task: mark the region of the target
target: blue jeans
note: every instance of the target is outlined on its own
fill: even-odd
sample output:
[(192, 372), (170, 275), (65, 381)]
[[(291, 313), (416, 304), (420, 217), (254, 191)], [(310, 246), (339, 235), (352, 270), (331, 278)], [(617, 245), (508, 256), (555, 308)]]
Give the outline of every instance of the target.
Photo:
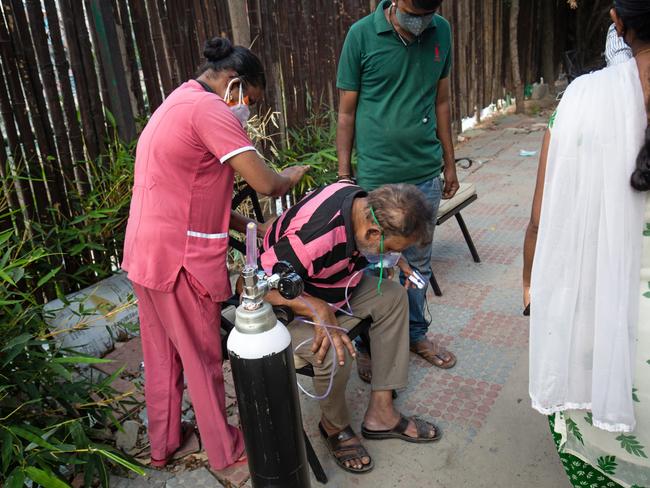
[[(426, 294), (432, 273), (431, 265), (432, 245), (424, 247), (413, 246), (403, 251), (403, 256), (407, 261), (413, 270), (417, 270), (423, 277), (427, 285), (424, 289), (408, 288), (409, 310), (409, 335), (410, 343), (413, 344), (424, 339), (430, 324), (425, 318), (424, 311), (426, 300)], [(433, 211), (433, 222), (435, 227), (436, 218), (442, 195), (443, 187), (443, 182), (440, 177), (436, 177), (416, 185), (424, 194)], [(403, 273), (400, 273), (400, 282), (404, 285), (405, 279)]]
[[(407, 292), (409, 303), (409, 339), (412, 344), (424, 339), (430, 324), (425, 318), (424, 313), (426, 294), (432, 274), (431, 261), (432, 245), (423, 248), (413, 246), (405, 250), (402, 254), (412, 268), (420, 273), (427, 284), (425, 289), (409, 288)], [(428, 202), (433, 207), (434, 230), (438, 208), (442, 197), (443, 183), (441, 177), (436, 177), (416, 185), (424, 194)], [(355, 341), (357, 349), (363, 352), (368, 352), (358, 337)], [(366, 274), (377, 275), (377, 270), (367, 270)], [(400, 272), (400, 281), (403, 285), (406, 277)]]

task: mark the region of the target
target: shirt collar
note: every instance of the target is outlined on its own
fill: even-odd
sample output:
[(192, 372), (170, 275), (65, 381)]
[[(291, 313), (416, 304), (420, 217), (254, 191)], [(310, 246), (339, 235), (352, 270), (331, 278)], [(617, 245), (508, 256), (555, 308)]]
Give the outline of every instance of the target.
[[(379, 2), (379, 3), (374, 13), (374, 23), (377, 35), (382, 34), (388, 32), (393, 31), (393, 27), (387, 19), (386, 19), (384, 11), (392, 4), (392, 0), (383, 0)], [(434, 15), (430, 24), (425, 30), (437, 27), (437, 15), (438, 14)]]
[(353, 253), (357, 250), (355, 237), (353, 228), (352, 227), (352, 205), (355, 198), (363, 197), (367, 196), (367, 192), (358, 187), (358, 191), (352, 192), (348, 195), (347, 195), (343, 201), (341, 209), (341, 215), (344, 221), (346, 234), (346, 256), (351, 257)]

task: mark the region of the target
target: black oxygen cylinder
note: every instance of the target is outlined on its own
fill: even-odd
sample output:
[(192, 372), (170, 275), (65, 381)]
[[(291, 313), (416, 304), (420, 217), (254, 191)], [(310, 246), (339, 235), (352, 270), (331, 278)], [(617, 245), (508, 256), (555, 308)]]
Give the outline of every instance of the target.
[(259, 310), (247, 311), (240, 306), (237, 311), (236, 328), (229, 334), (228, 347), (252, 484), (256, 488), (310, 488), (309, 466), (306, 457), (303, 429), (290, 334), (284, 325), (277, 321), (270, 306), (266, 303)]

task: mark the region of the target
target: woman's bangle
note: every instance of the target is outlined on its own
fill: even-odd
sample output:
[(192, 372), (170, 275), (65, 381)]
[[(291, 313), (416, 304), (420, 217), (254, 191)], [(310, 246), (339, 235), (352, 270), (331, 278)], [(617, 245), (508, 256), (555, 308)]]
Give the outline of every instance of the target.
[(343, 182), (356, 183), (354, 178), (350, 175), (346, 175), (338, 175), (338, 182)]

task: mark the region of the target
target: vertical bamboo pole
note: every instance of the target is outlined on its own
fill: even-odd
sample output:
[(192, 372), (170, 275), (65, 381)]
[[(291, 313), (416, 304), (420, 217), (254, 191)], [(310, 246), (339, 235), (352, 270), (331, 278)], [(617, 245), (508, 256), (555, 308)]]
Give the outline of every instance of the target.
[(54, 62), (60, 89), (60, 96), (66, 123), (65, 126), (72, 151), (72, 156), (74, 160), (73, 169), (74, 178), (78, 192), (83, 196), (88, 189), (88, 178), (81, 163), (86, 157), (84, 151), (84, 144), (77, 116), (77, 111), (69, 77), (69, 70), (70, 66), (66, 57), (61, 32), (55, 0), (44, 0), (48, 23)]
[[(79, 114), (81, 119), (83, 130), (83, 136), (90, 160), (94, 160), (100, 155), (100, 136), (97, 132), (93, 121), (91, 104), (87, 94), (90, 88), (86, 79), (86, 73), (83, 66), (81, 49), (78, 41), (77, 30), (70, 5), (70, 0), (58, 0), (62, 15), (66, 42), (65, 47), (67, 48), (74, 80), (74, 90), (79, 108)], [(49, 2), (48, 11), (51, 13), (56, 12), (56, 8), (53, 1), (45, 0)]]

